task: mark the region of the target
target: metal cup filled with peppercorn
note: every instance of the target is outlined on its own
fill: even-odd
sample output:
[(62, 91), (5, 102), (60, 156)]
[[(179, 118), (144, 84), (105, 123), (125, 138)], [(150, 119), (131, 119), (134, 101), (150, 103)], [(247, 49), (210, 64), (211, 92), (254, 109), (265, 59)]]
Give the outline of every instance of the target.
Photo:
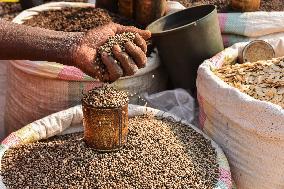
[(104, 152), (110, 152), (118, 150), (122, 148), (127, 141), (128, 127), (128, 95), (125, 91), (120, 91), (110, 86), (104, 85), (104, 86), (97, 88), (91, 90), (84, 94), (82, 101), (83, 115), (84, 135), (84, 139), (87, 145), (97, 151)]

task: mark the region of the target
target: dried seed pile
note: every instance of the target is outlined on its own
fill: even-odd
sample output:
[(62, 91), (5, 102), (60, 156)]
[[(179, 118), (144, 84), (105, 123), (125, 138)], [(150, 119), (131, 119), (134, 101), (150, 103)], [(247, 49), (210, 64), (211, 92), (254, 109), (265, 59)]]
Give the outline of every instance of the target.
[(2, 19), (6, 21), (11, 21), (21, 12), (13, 12), (15, 13), (10, 13), (4, 14), (0, 16), (0, 19)]
[(60, 10), (51, 10), (40, 12), (36, 15), (29, 19), (24, 22), (25, 25), (59, 31), (74, 32), (86, 32), (91, 29), (113, 22), (118, 23), (124, 25), (132, 25), (137, 26), (134, 22), (128, 19), (122, 17), (116, 14), (108, 12), (107, 10), (91, 7), (80, 8), (76, 7), (67, 7)]
[(97, 88), (91, 89), (93, 90), (88, 91), (88, 93), (83, 96), (83, 101), (87, 104), (97, 108), (112, 108), (121, 107), (127, 104), (129, 100), (128, 97), (128, 93), (116, 89), (107, 85), (105, 85), (105, 86)]
[[(22, 10), (20, 3), (1, 2), (0, 3), (0, 20), (1, 18), (7, 21), (12, 21)], [(44, 3), (51, 2), (59, 1), (74, 2), (87, 2), (87, 0), (44, 0)]]
[(213, 71), (217, 76), (230, 85), (240, 90), (240, 91), (260, 100), (272, 102), (273, 103), (279, 105), (284, 108), (284, 74), (283, 76), (284, 68), (284, 57), (265, 61), (260, 61), (252, 63), (237, 64), (233, 65), (228, 65)]
[(0, 2), (0, 19), (3, 19), (7, 21), (11, 21), (14, 17), (18, 15), (22, 9), (20, 3), (8, 3)]
[(21, 7), (20, 3), (8, 3), (0, 2), (0, 15), (1, 15), (9, 13), (17, 12), (21, 11)]
[[(219, 12), (234, 12), (234, 10), (232, 10), (230, 2), (232, 1), (230, 0), (175, 0), (173, 1), (177, 1), (184, 5), (185, 7), (189, 7), (201, 5), (206, 4), (212, 4), (217, 6), (218, 13)], [(283, 11), (284, 9), (284, 4), (283, 0), (261, 0), (260, 11)]]
[(22, 145), (12, 148), (6, 152), (2, 161), (2, 166), (1, 175), (3, 176), (5, 185), (11, 189), (30, 188), (54, 188), (58, 189), (65, 188), (71, 189), (86, 188), (181, 188), (204, 189), (212, 189), (216, 183), (219, 175), (218, 164), (216, 158), (216, 153), (210, 142), (201, 135), (189, 127), (181, 124), (146, 116), (143, 116), (129, 119), (129, 131), (128, 142), (122, 150), (112, 153), (97, 153), (86, 146), (82, 139), (83, 135), (82, 133), (67, 135), (31, 144)]

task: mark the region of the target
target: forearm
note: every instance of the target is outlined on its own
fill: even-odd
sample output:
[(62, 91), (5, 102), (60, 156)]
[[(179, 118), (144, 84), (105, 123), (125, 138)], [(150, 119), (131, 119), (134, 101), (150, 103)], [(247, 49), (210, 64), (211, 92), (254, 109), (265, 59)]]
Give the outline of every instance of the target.
[(0, 20), (0, 59), (33, 60), (39, 60), (52, 61), (61, 63), (66, 64), (72, 64), (72, 56), (74, 49), (80, 41), (82, 33), (70, 33), (54, 31), (43, 29), (30, 27), (11, 23)]

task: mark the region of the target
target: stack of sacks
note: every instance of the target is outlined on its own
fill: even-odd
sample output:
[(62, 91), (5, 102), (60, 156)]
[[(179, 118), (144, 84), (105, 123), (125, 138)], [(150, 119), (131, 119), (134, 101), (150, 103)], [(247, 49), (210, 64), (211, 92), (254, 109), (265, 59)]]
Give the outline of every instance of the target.
[(276, 39), (284, 36), (284, 12), (248, 12), (246, 13), (219, 13), (219, 21), (222, 34), (223, 40), (225, 47), (227, 47), (239, 42), (249, 41), (257, 39)]
[[(228, 47), (238, 42), (245, 42), (257, 39), (272, 39), (282, 37), (284, 36), (284, 12), (279, 12), (275, 11), (271, 12), (263, 12), (257, 11), (259, 12), (232, 13), (220, 13), (218, 14), (221, 32), (222, 34), (224, 46)], [(176, 10), (181, 10), (186, 8), (177, 2), (169, 2), (175, 4)]]

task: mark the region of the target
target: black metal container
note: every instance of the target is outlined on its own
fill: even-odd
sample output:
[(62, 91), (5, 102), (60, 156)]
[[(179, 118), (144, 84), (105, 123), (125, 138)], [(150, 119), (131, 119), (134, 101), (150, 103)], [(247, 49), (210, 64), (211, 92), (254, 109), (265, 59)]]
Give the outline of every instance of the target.
[(201, 6), (193, 7), (169, 15), (161, 18), (148, 26), (147, 29), (151, 31), (154, 44), (157, 46), (162, 62), (165, 66), (170, 76), (170, 78), (175, 88), (181, 88), (195, 90), (197, 73), (197, 70), (200, 64), (205, 60), (213, 56), (224, 49), (218, 20), (216, 7), (213, 5), (203, 5)]
[(20, 0), (20, 3), (23, 10), (31, 8), (39, 5), (43, 4), (43, 0)]

